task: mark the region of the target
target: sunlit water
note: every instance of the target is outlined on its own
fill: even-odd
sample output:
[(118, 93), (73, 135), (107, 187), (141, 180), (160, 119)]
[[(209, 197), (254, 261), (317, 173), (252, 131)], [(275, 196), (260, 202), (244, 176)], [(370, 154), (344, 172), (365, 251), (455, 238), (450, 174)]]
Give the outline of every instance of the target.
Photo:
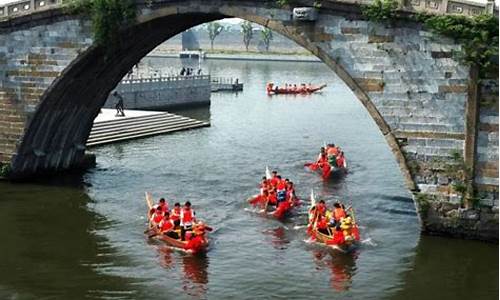
[[(0, 249), (0, 298), (25, 299), (44, 297), (51, 299), (63, 298), (150, 299), (258, 299), (395, 299), (477, 297), (496, 298), (498, 294), (498, 246), (475, 242), (437, 238), (420, 238), (418, 219), (411, 196), (406, 189), (398, 167), (383, 137), (360, 103), (326, 66), (316, 63), (298, 63), (211, 61), (204, 68), (215, 76), (238, 77), (245, 85), (244, 93), (213, 93), (211, 107), (204, 114), (211, 120), (212, 127), (96, 148), (98, 167), (83, 176), (85, 188), (2, 184), (0, 198), (0, 231), (3, 237)], [(299, 196), (306, 201), (312, 189), (328, 203), (338, 199), (354, 206), (364, 242), (355, 253), (345, 254), (306, 243), (304, 228), (306, 207), (301, 208), (296, 216), (283, 223), (248, 211), (245, 200), (257, 192), (257, 184), (267, 164), (295, 182)], [(164, 197), (171, 202), (191, 200), (198, 216), (215, 228), (211, 250), (203, 257), (193, 257), (147, 241), (144, 235), (146, 206), (144, 191), (151, 191), (156, 198)], [(304, 169), (303, 164), (315, 158), (324, 141), (342, 145), (348, 159), (349, 171), (346, 176), (325, 182), (316, 174)], [(321, 93), (308, 96), (266, 96), (264, 86), (267, 81), (286, 82), (328, 83), (328, 87)], [(176, 59), (150, 59), (148, 64), (157, 68), (181, 66)], [(203, 109), (182, 112), (202, 117)]]

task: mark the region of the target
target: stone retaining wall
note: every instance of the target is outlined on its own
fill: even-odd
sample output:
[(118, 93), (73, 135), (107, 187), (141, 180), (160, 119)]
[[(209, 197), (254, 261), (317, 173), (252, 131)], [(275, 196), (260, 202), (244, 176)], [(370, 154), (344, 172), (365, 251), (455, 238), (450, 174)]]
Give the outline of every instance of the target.
[[(165, 109), (182, 106), (209, 105), (211, 93), (210, 76), (200, 76), (184, 76), (153, 78), (124, 80), (114, 89), (123, 97), (125, 109)], [(110, 95), (104, 106), (106, 108), (114, 108), (118, 100), (114, 96)]]

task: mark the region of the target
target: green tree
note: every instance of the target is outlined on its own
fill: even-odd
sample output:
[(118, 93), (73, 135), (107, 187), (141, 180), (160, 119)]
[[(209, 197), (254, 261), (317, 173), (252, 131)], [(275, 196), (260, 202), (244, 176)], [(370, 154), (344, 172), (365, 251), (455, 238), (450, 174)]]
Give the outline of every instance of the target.
[(207, 24), (207, 29), (211, 43), (211, 50), (213, 50), (214, 42), (215, 38), (224, 30), (224, 28), (220, 23), (216, 22), (212, 22)]
[(269, 28), (265, 27), (261, 32), (261, 38), (265, 46), (266, 52), (268, 52), (269, 51), (270, 43), (273, 39), (273, 35), (271, 30)]
[(243, 36), (243, 40), (247, 53), (251, 41), (253, 37), (253, 28), (252, 23), (248, 21), (244, 21), (241, 25)]
[(119, 31), (124, 28), (131, 25), (135, 22), (136, 14), (136, 9), (135, 2), (131, 0), (66, 0), (62, 2), (65, 4), (66, 8), (75, 13), (83, 13), (89, 15), (92, 21), (92, 28), (94, 37), (96, 44), (113, 49), (120, 44), (119, 35)]

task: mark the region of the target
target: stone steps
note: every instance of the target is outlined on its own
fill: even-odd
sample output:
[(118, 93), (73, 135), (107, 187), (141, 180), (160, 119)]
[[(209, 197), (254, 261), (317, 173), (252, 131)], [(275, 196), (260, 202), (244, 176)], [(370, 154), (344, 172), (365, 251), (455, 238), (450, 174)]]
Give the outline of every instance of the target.
[(210, 126), (208, 122), (201, 121), (178, 115), (167, 113), (162, 113), (122, 119), (118, 119), (96, 122), (93, 127), (87, 143), (88, 147), (96, 146), (157, 135), (162, 134), (191, 129)]

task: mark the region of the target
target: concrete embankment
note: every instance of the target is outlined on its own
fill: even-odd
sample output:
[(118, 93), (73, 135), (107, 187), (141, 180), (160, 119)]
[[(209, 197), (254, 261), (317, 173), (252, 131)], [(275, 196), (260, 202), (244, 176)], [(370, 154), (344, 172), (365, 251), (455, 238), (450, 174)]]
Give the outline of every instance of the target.
[(115, 111), (110, 109), (103, 109), (101, 114), (95, 120), (91, 133), (87, 142), (87, 147), (97, 146), (107, 144), (157, 135), (162, 134), (191, 129), (210, 126), (209, 122), (201, 121), (182, 116), (164, 112), (129, 110), (125, 111), (125, 117), (119, 117), (115, 116)]
[[(321, 62), (321, 60), (314, 56), (310, 55), (293, 55), (263, 54), (239, 54), (207, 53), (204, 59), (223, 60), (234, 60), (257, 61), (273, 61), (306, 62)], [(170, 53), (154, 52), (147, 56), (150, 57), (156, 57), (175, 58), (179, 58), (179, 53)]]
[[(136, 78), (126, 79), (122, 80), (115, 89), (123, 99), (125, 109), (163, 110), (178, 107), (201, 106), (210, 104), (211, 89), (210, 76), (206, 75), (198, 75), (194, 76), (180, 76), (160, 77)], [(111, 94), (105, 104), (104, 108), (114, 108), (119, 99)]]

